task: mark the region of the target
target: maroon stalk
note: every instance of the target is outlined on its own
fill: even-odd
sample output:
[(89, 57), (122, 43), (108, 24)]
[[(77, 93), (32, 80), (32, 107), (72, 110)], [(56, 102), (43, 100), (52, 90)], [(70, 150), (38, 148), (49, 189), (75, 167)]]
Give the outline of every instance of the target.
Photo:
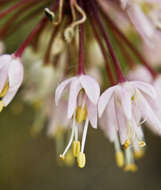
[(25, 13), (29, 8), (34, 6), (35, 5), (35, 1), (31, 2), (25, 6), (24, 6), (13, 14), (1, 28), (0, 31), (0, 39), (4, 37), (4, 34), (5, 36), (8, 32), (8, 31), (12, 25), (12, 24), (15, 20), (15, 18), (16, 18), (20, 15)]
[(83, 44), (83, 40), (84, 42), (83, 37), (83, 24), (80, 24), (79, 27), (79, 56), (78, 71), (79, 76), (81, 74), (85, 74), (84, 65), (84, 59)]
[(105, 41), (110, 54), (113, 62), (114, 67), (116, 72), (117, 80), (118, 82), (122, 82), (126, 81), (126, 80), (123, 74), (118, 61), (116, 56), (115, 55), (114, 51), (109, 38), (106, 32), (103, 24), (100, 18), (97, 7), (96, 6), (96, 2), (92, 0), (90, 0), (92, 8), (91, 17), (92, 15), (93, 19), (95, 19), (99, 27), (100, 31), (102, 34)]
[(149, 71), (153, 77), (154, 78), (156, 78), (158, 75), (158, 73), (148, 64), (140, 53), (137, 49), (127, 38), (120, 30), (110, 18), (107, 14), (107, 12), (106, 14), (102, 8), (103, 11), (102, 12), (108, 23), (113, 31), (114, 32), (119, 36), (121, 40), (123, 40), (126, 44), (136, 56), (140, 61)]
[(104, 46), (99, 35), (97, 31), (96, 25), (93, 19), (94, 18), (90, 18), (91, 25), (93, 30), (94, 35), (100, 47), (102, 54), (103, 54), (106, 65), (106, 70), (110, 81), (113, 86), (115, 83), (112, 71), (110, 67), (109, 60), (108, 62), (108, 57)]
[[(42, 25), (45, 25), (43, 24), (49, 20), (45, 17), (41, 19), (41, 20), (36, 26), (26, 39), (22, 45), (17, 50), (14, 54), (14, 56), (19, 57), (21, 57), (25, 49), (29, 44), (32, 40), (33, 38), (41, 28)], [(57, 7), (58, 3), (54, 3), (53, 8), (52, 6), (52, 11), (54, 11)]]

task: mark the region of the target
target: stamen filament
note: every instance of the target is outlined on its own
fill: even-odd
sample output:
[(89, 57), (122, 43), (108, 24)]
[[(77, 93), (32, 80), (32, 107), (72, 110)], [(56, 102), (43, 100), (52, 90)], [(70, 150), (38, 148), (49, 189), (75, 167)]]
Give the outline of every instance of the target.
[(85, 122), (85, 124), (82, 138), (81, 151), (82, 152), (84, 152), (84, 150), (86, 139), (88, 129), (89, 119), (87, 118)]
[(65, 154), (67, 153), (72, 144), (74, 136), (75, 126), (75, 117), (73, 118), (72, 131), (71, 136), (69, 142), (64, 151), (63, 154), (60, 155), (60, 158), (64, 159)]

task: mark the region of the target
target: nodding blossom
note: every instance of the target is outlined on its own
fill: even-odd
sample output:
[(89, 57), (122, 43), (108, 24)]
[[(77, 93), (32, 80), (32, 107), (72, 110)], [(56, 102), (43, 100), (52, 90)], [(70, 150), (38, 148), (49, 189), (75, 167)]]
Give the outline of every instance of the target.
[[(76, 158), (77, 156), (78, 166), (82, 168), (85, 166), (85, 162), (86, 162), (84, 150), (87, 133), (89, 122), (93, 128), (97, 128), (97, 104), (100, 93), (100, 89), (98, 84), (96, 80), (88, 75), (82, 74), (81, 75), (74, 77), (68, 79), (64, 81), (57, 87), (55, 95), (55, 101), (57, 106), (58, 104), (63, 92), (67, 88), (69, 88), (68, 109), (67, 107), (67, 118), (72, 119), (73, 119), (72, 128), (72, 132), (70, 140), (64, 152), (60, 155), (63, 160), (65, 156), (73, 141), (73, 153)], [(80, 142), (78, 139), (78, 128), (82, 126), (79, 125), (83, 125), (84, 122), (84, 127), (81, 146), (80, 147)]]
[(7, 55), (1, 55), (0, 58), (0, 99), (1, 97), (0, 104), (0, 108), (1, 112), (4, 106), (5, 107), (11, 102), (18, 90), (22, 83), (23, 79), (23, 66), (20, 59), (15, 57), (13, 56), (15, 55), (9, 55), (5, 54)]
[(156, 114), (151, 107), (151, 102), (155, 100), (156, 96), (155, 89), (149, 84), (143, 82), (135, 81), (130, 82), (124, 82), (114, 86), (106, 90), (100, 97), (98, 105), (98, 109), (99, 117), (103, 117), (101, 123), (102, 128), (105, 132), (110, 140), (110, 141), (114, 142), (116, 151), (116, 158), (118, 166), (122, 167), (124, 164), (122, 152), (120, 147), (120, 143), (124, 146), (126, 155), (128, 160), (126, 165), (125, 170), (134, 170), (134, 162), (132, 156), (130, 147), (134, 147), (134, 150), (138, 148), (138, 149), (144, 146), (145, 142), (143, 141), (144, 137), (141, 127), (142, 120), (151, 123), (150, 128), (154, 131), (159, 135), (161, 135), (161, 122), (158, 118)]
[[(143, 123), (158, 135), (161, 135), (161, 102), (158, 97), (161, 95), (161, 77), (151, 63), (153, 59), (145, 58), (142, 53), (146, 48), (153, 49), (154, 55), (159, 54), (161, 48), (160, 43), (161, 30), (160, 16), (161, 4), (160, 0), (117, 0), (113, 1), (105, 0), (44, 0), (40, 1), (36, 0), (12, 0), (12, 5), (9, 1), (1, 0), (0, 23), (0, 51), (0, 111), (11, 102), (21, 85), (23, 78), (23, 67), (21, 60), (25, 63), (25, 76), (24, 87), (22, 90), (23, 100), (30, 104), (39, 104), (35, 110), (36, 114), (36, 130), (44, 126), (46, 119), (49, 121), (48, 130), (48, 135), (56, 139), (62, 135), (56, 135), (59, 130), (58, 125), (63, 125), (64, 132), (68, 127), (71, 132), (70, 140), (63, 152), (58, 151), (61, 159), (66, 159), (69, 154), (71, 159), (77, 158), (78, 166), (81, 168), (85, 167), (86, 162), (85, 151), (85, 144), (89, 123), (93, 128), (97, 128), (97, 122), (99, 119), (99, 125), (103, 132), (114, 145), (116, 154), (116, 159), (118, 167), (124, 167), (125, 171), (136, 171), (135, 158), (139, 158), (143, 155), (145, 143), (144, 134), (142, 127)], [(24, 23), (28, 26), (28, 22), (31, 24), (36, 17), (39, 21), (32, 28), (28, 27), (29, 34), (25, 39), (21, 39), (26, 35), (20, 35), (16, 32)], [(100, 95), (100, 87), (95, 79), (88, 74), (93, 73), (101, 85), (101, 91), (106, 88), (108, 89)], [(15, 36), (15, 47), (10, 46), (10, 39), (11, 34)], [(3, 44), (6, 48), (5, 49), (13, 52), (11, 55), (7, 54), (4, 55)], [(56, 145), (64, 145), (64, 141), (59, 139)], [(140, 40), (133, 44), (133, 36)], [(17, 49), (13, 49), (21, 42), (19, 41), (23, 41)], [(141, 48), (137, 50), (141, 41)], [(60, 105), (67, 101), (65, 106)], [(20, 14), (23, 19), (19, 19)], [(161, 57), (157, 56), (155, 58), (159, 59)], [(53, 97), (55, 94), (55, 103)], [(80, 142), (81, 134), (82, 138)]]

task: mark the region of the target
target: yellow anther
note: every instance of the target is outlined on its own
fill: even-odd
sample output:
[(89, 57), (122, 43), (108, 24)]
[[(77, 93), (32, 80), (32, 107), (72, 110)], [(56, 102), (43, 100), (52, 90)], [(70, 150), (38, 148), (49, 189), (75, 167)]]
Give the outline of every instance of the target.
[(70, 167), (74, 165), (74, 162), (75, 160), (73, 156), (72, 151), (68, 151), (68, 153), (67, 153), (65, 158), (64, 161), (66, 165)]
[(77, 159), (78, 167), (83, 168), (85, 167), (86, 162), (86, 158), (84, 153), (82, 152), (81, 151), (78, 155)]
[(135, 159), (139, 159), (143, 157), (145, 153), (144, 150), (139, 150), (134, 152), (134, 157)]
[(80, 141), (73, 141), (73, 153), (74, 157), (78, 157), (78, 155), (80, 152)]
[(141, 141), (138, 143), (139, 147), (143, 147), (147, 144), (143, 141)]
[(85, 119), (86, 121), (87, 115), (87, 110), (85, 106), (84, 107), (78, 106), (76, 110), (76, 119), (78, 123), (80, 123), (84, 121)]
[(115, 159), (116, 157), (116, 162), (118, 167), (123, 167), (124, 165), (124, 155), (122, 151), (118, 151), (120, 152), (116, 152)]
[(65, 156), (61, 154), (60, 154), (59, 158), (62, 160), (65, 160)]
[(126, 171), (136, 172), (138, 168), (137, 168), (136, 164), (132, 163), (127, 165), (126, 165), (124, 169), (124, 171), (125, 171), (128, 172)]
[(0, 98), (4, 97), (6, 94), (9, 88), (9, 83), (7, 82), (0, 94)]
[(124, 149), (127, 149), (130, 145), (131, 144), (130, 140), (126, 140), (124, 145)]
[(0, 101), (0, 113), (2, 111), (4, 106), (3, 101)]

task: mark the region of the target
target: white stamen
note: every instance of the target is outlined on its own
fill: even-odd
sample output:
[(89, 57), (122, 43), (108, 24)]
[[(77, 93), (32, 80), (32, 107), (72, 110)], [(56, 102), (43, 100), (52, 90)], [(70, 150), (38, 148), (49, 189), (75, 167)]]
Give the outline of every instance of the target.
[(114, 147), (116, 152), (120, 152), (121, 148), (120, 145), (119, 136), (118, 138), (118, 133), (116, 131), (116, 135), (114, 136), (116, 136), (114, 142)]
[(62, 155), (64, 157), (66, 153), (67, 153), (69, 149), (72, 144), (72, 143), (74, 136), (74, 132), (76, 127), (75, 124), (75, 117), (73, 117), (72, 130), (71, 136), (69, 142)]
[(75, 128), (75, 141), (78, 141), (78, 127), (77, 126), (73, 127)]
[(84, 152), (85, 143), (87, 134), (88, 126), (89, 121), (88, 118), (87, 118), (85, 122), (85, 124), (82, 138), (81, 151), (82, 152)]

